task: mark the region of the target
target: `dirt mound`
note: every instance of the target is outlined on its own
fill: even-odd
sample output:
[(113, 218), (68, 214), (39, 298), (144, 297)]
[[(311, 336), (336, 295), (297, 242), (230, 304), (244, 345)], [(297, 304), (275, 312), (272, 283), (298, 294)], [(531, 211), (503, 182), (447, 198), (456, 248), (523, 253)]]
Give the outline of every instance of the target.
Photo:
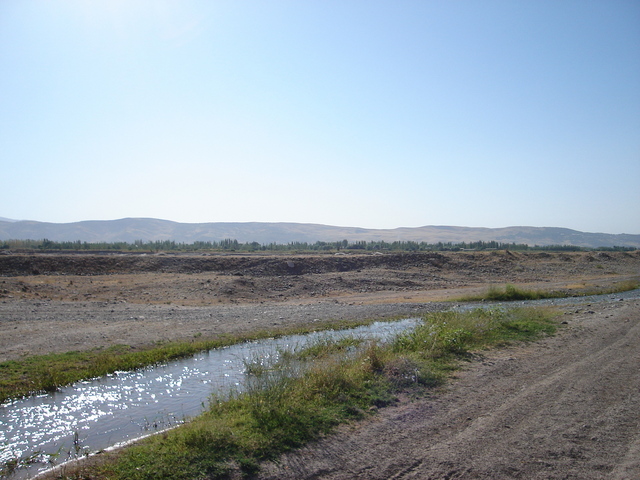
[(359, 301), (394, 302), (401, 295), (401, 300), (426, 301), (434, 300), (429, 292), (501, 283), (544, 284), (544, 288), (561, 287), (569, 279), (574, 282), (578, 279), (586, 286), (591, 285), (594, 278), (611, 282), (640, 273), (640, 255), (620, 252), (612, 253), (551, 253), (495, 251), (487, 252), (364, 254), (324, 255), (271, 255), (175, 254), (171, 255), (115, 254), (59, 254), (49, 253), (0, 255), (0, 299), (21, 299), (67, 301), (124, 301), (141, 304), (165, 303), (202, 306), (216, 304), (313, 299), (332, 297), (358, 297)]
[(101, 254), (87, 253), (17, 253), (0, 255), (0, 276), (53, 275), (94, 275), (148, 273), (193, 273), (214, 272), (223, 274), (265, 276), (317, 274), (379, 268), (401, 270), (432, 268), (438, 269), (465, 270), (481, 274), (504, 271), (510, 268), (523, 269), (532, 264), (538, 269), (563, 263), (575, 263), (577, 268), (598, 262), (596, 268), (627, 263), (637, 263), (640, 259), (640, 251), (630, 253), (626, 252), (564, 253), (495, 251), (489, 252), (419, 253), (304, 255), (244, 254), (150, 254), (106, 253)]
[(170, 255), (158, 254), (153, 255), (141, 254), (17, 254), (0, 256), (0, 275), (22, 276), (27, 275), (91, 275), (149, 273), (194, 273), (211, 272), (262, 276), (314, 274), (351, 271), (367, 268), (386, 268), (403, 269), (428, 266), (440, 267), (450, 260), (439, 253), (398, 253), (382, 255), (290, 255), (286, 256), (270, 255), (235, 255), (215, 254), (185, 255), (175, 254)]

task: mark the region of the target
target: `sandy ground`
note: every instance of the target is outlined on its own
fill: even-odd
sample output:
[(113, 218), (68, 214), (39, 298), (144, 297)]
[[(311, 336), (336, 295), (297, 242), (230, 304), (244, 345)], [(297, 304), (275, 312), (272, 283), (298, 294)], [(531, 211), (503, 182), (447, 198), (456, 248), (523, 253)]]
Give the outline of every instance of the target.
[[(417, 314), (440, 308), (440, 301), (508, 282), (543, 289), (603, 288), (624, 280), (640, 278), (640, 253), (563, 253), (465, 252), (445, 254), (314, 256), (147, 256), (16, 254), (0, 255), (0, 361), (43, 353), (96, 348), (121, 343), (139, 347), (164, 340), (204, 337), (298, 324), (320, 323), (333, 319), (378, 318)], [(338, 433), (264, 467), (263, 479), (389, 479), (393, 478), (448, 479), (458, 478), (639, 479), (640, 471), (640, 300), (628, 300), (565, 308), (565, 324), (558, 335), (530, 345), (483, 354), (467, 365), (445, 391), (420, 400), (401, 399), (395, 406), (382, 409), (369, 420), (342, 428)]]
[(0, 254), (0, 362), (29, 355), (106, 347), (115, 344), (126, 344), (135, 347), (168, 340), (216, 337), (225, 334), (344, 319), (387, 318), (399, 315), (414, 315), (440, 308), (437, 302), (484, 290), (489, 286), (510, 282), (533, 288), (554, 289), (604, 288), (621, 281), (640, 278), (640, 252), (530, 253), (493, 251), (481, 252), (368, 255), (296, 255), (168, 255)]

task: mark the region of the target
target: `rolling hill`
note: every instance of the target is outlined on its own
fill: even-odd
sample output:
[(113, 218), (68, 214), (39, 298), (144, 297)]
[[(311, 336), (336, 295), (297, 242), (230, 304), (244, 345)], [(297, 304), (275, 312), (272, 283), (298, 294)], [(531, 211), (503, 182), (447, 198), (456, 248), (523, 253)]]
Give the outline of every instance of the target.
[(501, 228), (481, 228), (446, 226), (427, 226), (411, 228), (406, 227), (393, 229), (372, 229), (297, 223), (226, 222), (204, 223), (184, 223), (148, 218), (130, 218), (102, 221), (85, 221), (70, 223), (52, 223), (32, 221), (15, 221), (0, 217), (0, 240), (37, 240), (99, 242), (172, 240), (178, 242), (191, 243), (195, 241), (220, 241), (226, 239), (234, 239), (240, 242), (257, 242), (261, 244), (322, 241), (333, 242), (345, 239), (350, 242), (361, 241), (410, 241), (434, 243), (487, 241), (512, 242), (532, 245), (571, 245), (594, 248), (620, 246), (640, 248), (640, 235), (622, 234), (588, 233), (565, 228), (516, 226)]

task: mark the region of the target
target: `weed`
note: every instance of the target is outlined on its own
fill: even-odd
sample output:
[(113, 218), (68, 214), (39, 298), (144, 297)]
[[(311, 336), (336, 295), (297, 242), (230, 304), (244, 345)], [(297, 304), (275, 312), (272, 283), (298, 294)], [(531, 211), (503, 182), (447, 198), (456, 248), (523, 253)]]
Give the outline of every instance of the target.
[[(175, 429), (150, 438), (122, 451), (115, 462), (103, 465), (92, 478), (137, 479), (222, 478), (235, 468), (249, 475), (254, 474), (263, 460), (276, 458), (281, 453), (300, 446), (340, 424), (364, 417), (372, 406), (383, 406), (393, 402), (399, 391), (409, 389), (418, 392), (441, 383), (468, 351), (517, 340), (529, 340), (554, 331), (553, 311), (541, 309), (481, 309), (468, 312), (445, 312), (427, 316), (415, 330), (400, 335), (389, 343), (357, 341), (357, 348), (353, 351), (353, 340), (341, 339), (333, 344), (325, 338), (303, 351), (267, 355), (248, 361), (249, 365), (258, 364), (259, 368), (251, 367), (248, 385), (244, 392), (232, 394), (227, 400), (213, 399), (207, 412), (190, 422)], [(303, 358), (306, 368), (298, 368)]]
[(77, 351), (28, 357), (0, 363), (0, 403), (11, 398), (16, 398), (40, 392), (51, 392), (71, 383), (112, 373), (116, 371), (129, 371), (164, 362), (193, 355), (199, 352), (243, 342), (266, 338), (305, 333), (322, 329), (343, 329), (371, 323), (375, 320), (343, 321), (324, 324), (320, 327), (316, 324), (298, 327), (261, 331), (250, 334), (236, 335), (224, 335), (211, 339), (197, 338), (190, 341), (179, 341), (154, 344), (140, 349), (134, 349), (126, 345), (117, 345), (105, 349), (77, 352)]
[(549, 291), (539, 290), (531, 290), (518, 287), (508, 284), (502, 288), (495, 286), (489, 287), (486, 293), (478, 295), (471, 295), (457, 298), (455, 301), (510, 301), (533, 300), (552, 298), (564, 298), (572, 296), (584, 296), (591, 295), (619, 293), (636, 289), (640, 286), (640, 282), (633, 280), (617, 282), (609, 288), (587, 288), (556, 290)]
[(627, 281), (616, 282), (612, 287), (602, 289), (600, 293), (607, 294), (611, 294), (624, 292), (634, 290), (640, 288), (640, 282), (636, 280), (625, 280)]
[(49, 459), (49, 463), (53, 464), (53, 459), (54, 455), (47, 455), (40, 451), (37, 451), (32, 454), (24, 457), (13, 458), (0, 464), (0, 478), (8, 477), (15, 473), (19, 468), (41, 462), (44, 457)]
[[(298, 352), (294, 352), (293, 354), (297, 359), (304, 360), (315, 358), (325, 358), (331, 355), (348, 352), (353, 350), (361, 344), (364, 340), (349, 336), (337, 340), (333, 339), (328, 335), (319, 338)], [(290, 352), (284, 352), (284, 355), (291, 354)]]

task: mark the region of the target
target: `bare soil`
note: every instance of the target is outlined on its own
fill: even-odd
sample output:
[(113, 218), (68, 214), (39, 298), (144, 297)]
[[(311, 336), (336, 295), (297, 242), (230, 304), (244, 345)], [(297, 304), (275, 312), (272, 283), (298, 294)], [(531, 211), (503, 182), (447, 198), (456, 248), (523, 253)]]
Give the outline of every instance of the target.
[(0, 362), (28, 355), (98, 348), (119, 344), (142, 346), (160, 341), (214, 337), (219, 335), (344, 319), (382, 318), (422, 313), (438, 308), (437, 302), (484, 290), (490, 285), (500, 285), (508, 282), (533, 288), (554, 289), (603, 288), (630, 278), (640, 278), (640, 252), (528, 253), (494, 251), (483, 252), (316, 255), (229, 255), (217, 254), (183, 255), (12, 253), (0, 254)]
[[(315, 324), (337, 319), (382, 318), (423, 313), (442, 307), (438, 302), (485, 290), (487, 286), (512, 283), (533, 288), (566, 290), (606, 288), (617, 282), (640, 278), (640, 252), (527, 253), (498, 251), (474, 252), (361, 255), (165, 255), (0, 253), (0, 362), (28, 355), (105, 347), (114, 344), (141, 346), (159, 341), (207, 337), (300, 324)], [(370, 420), (346, 427), (321, 441), (265, 467), (262, 478), (269, 479), (511, 478), (640, 479), (640, 301), (629, 300), (565, 308), (566, 324), (558, 335), (530, 345), (477, 355), (444, 391), (423, 399), (401, 398), (395, 406), (382, 409)]]
[(309, 479), (575, 479), (601, 479), (632, 480), (640, 478), (640, 300), (588, 306), (566, 314), (567, 325), (558, 335), (533, 344), (478, 355), (442, 393), (411, 401), (404, 399), (395, 406), (382, 409), (370, 420), (342, 428), (340, 432), (263, 467), (260, 480)]

